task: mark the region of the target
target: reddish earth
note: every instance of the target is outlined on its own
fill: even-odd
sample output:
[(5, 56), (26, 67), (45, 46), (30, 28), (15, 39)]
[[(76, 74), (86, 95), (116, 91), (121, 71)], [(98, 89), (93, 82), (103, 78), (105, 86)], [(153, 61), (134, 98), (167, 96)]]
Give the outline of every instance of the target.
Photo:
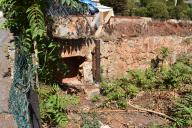
[[(170, 121), (166, 119), (155, 114), (137, 110), (133, 108), (129, 107), (128, 108), (127, 110), (121, 110), (117, 108), (116, 108), (114, 104), (110, 104), (110, 108), (103, 107), (103, 104), (106, 103), (104, 96), (100, 98), (100, 101), (94, 103), (89, 100), (86, 99), (86, 95), (82, 92), (81, 92), (77, 94), (80, 98), (80, 105), (75, 107), (76, 108), (70, 108), (69, 117), (72, 119), (68, 126), (68, 128), (76, 128), (80, 127), (81, 122), (81, 118), (80, 113), (83, 112), (94, 112), (97, 114), (98, 118), (103, 124), (108, 125), (112, 128), (147, 128), (155, 124), (156, 125), (167, 125)], [(132, 104), (140, 106), (144, 108), (148, 109), (167, 114), (169, 114), (170, 110), (174, 105), (175, 100), (178, 96), (178, 94), (174, 92), (166, 91), (155, 91), (153, 92), (143, 92), (139, 93), (137, 97), (133, 99), (132, 100)]]
[(192, 25), (191, 23), (183, 22), (176, 23), (167, 21), (159, 21), (155, 20), (151, 22), (151, 21), (140, 20), (137, 21), (133, 19), (129, 19), (129, 20), (122, 21), (114, 25), (112, 24), (111, 26), (107, 25), (105, 26), (105, 30), (108, 31), (111, 29), (117, 37), (129, 37), (148, 36), (164, 36), (173, 35), (184, 36), (188, 36), (192, 34)]

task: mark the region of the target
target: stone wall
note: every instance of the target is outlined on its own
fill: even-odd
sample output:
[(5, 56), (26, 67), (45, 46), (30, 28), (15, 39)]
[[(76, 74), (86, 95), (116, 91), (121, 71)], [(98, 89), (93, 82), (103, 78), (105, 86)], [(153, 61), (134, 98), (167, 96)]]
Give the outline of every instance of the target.
[(101, 42), (101, 59), (102, 77), (110, 79), (117, 78), (122, 76), (125, 75), (127, 70), (129, 69), (133, 69), (137, 68), (144, 69), (150, 66), (151, 60), (153, 59), (159, 54), (161, 47), (166, 47), (170, 50), (170, 54), (167, 60), (167, 63), (174, 63), (177, 57), (182, 54), (185, 53), (192, 53), (192, 42), (191, 37), (169, 36), (150, 36), (148, 37), (140, 37), (129, 39), (121, 39), (114, 41)]
[(102, 33), (101, 40), (101, 67), (102, 77), (108, 79), (112, 79), (116, 78), (121, 77), (127, 73), (128, 69), (136, 69), (134, 68), (144, 69), (150, 66), (151, 60), (156, 58), (160, 54), (160, 50), (162, 47), (166, 47), (169, 49), (170, 53), (166, 62), (167, 63), (171, 64), (175, 62), (177, 57), (182, 54), (185, 53), (189, 54), (192, 53), (192, 21), (184, 21), (172, 20), (164, 21), (152, 20), (151, 18), (139, 17), (112, 17), (109, 23), (104, 25)]
[[(159, 54), (161, 47), (167, 47), (170, 52), (168, 59), (166, 62), (171, 64), (175, 62), (176, 58), (180, 55), (184, 53), (192, 53), (192, 21), (182, 21), (172, 20), (164, 21), (152, 20), (151, 18), (139, 17), (112, 17), (108, 23), (104, 25), (102, 30), (101, 30), (99, 39), (101, 40), (101, 67), (102, 77), (108, 79), (112, 79), (116, 78), (121, 77), (126, 74), (127, 69), (132, 69), (139, 68), (144, 69), (150, 66), (151, 60), (155, 58)], [(77, 39), (77, 40), (64, 44), (65, 45), (61, 55), (64, 58), (68, 57), (79, 56), (86, 57), (86, 61), (81, 65), (80, 69), (83, 69), (84, 79), (85, 81), (90, 83), (93, 82), (93, 74), (91, 74), (93, 70), (93, 59), (92, 52), (94, 51), (95, 43), (87, 43), (87, 40), (81, 40)], [(55, 25), (53, 33), (55, 32), (56, 37), (60, 37), (61, 38), (66, 37), (61, 34), (66, 27), (68, 27), (68, 30), (74, 30), (70, 36), (74, 39), (78, 37), (81, 37), (89, 36), (89, 31), (85, 20), (80, 17), (73, 17), (70, 19), (74, 22), (66, 22), (63, 19), (63, 23), (55, 20)], [(80, 31), (85, 35), (81, 36), (77, 34), (74, 35), (75, 32), (76, 34), (78, 29), (77, 25), (81, 25), (82, 28), (85, 28), (85, 31)], [(91, 23), (94, 17), (88, 17), (89, 22)], [(78, 23), (82, 20), (82, 25)]]
[[(80, 65), (79, 66), (79, 70), (80, 76), (78, 76), (71, 78), (65, 78), (61, 81), (64, 83), (71, 83), (71, 81), (73, 81), (72, 84), (80, 82), (87, 83), (93, 83), (92, 64), (93, 66), (93, 55), (92, 55), (94, 51), (95, 45), (94, 40), (78, 39), (80, 40), (71, 40), (65, 41), (65, 44), (63, 44), (63, 49), (61, 51), (61, 57), (64, 59), (68, 58), (68, 60), (73, 57), (81, 57), (85, 58), (85, 61)], [(65, 64), (65, 59), (64, 62)], [(81, 77), (80, 79), (78, 78)]]

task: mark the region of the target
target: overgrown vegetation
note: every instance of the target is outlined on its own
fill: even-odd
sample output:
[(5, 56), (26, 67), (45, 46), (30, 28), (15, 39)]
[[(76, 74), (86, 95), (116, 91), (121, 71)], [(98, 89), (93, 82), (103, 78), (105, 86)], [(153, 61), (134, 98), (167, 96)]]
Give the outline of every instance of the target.
[(101, 0), (101, 3), (105, 5), (107, 5), (113, 7), (114, 11), (117, 15), (139, 16), (146, 16), (159, 19), (192, 19), (192, 9), (191, 5), (184, 3), (184, 0), (176, 0), (178, 1), (172, 0)]
[(164, 61), (165, 61), (169, 53), (168, 49), (163, 47), (161, 50), (159, 57), (154, 60), (156, 63), (157, 59), (159, 64), (156, 64), (155, 68), (154, 65), (151, 67), (144, 70), (134, 69), (136, 70), (128, 70), (127, 75), (124, 77), (119, 79), (101, 83), (101, 93), (107, 97), (109, 101), (117, 101), (117, 105), (122, 108), (121, 106), (127, 107), (126, 106), (127, 99), (129, 99), (135, 97), (140, 90), (153, 90), (158, 89), (162, 90), (167, 89), (175, 89), (183, 86), (184, 85), (192, 85), (192, 61), (191, 63), (192, 57), (190, 56), (181, 57), (172, 65), (164, 65)]
[[(0, 0), (0, 7), (4, 14), (6, 21), (3, 26), (11, 31), (16, 39), (19, 40), (17, 46), (23, 45), (23, 48), (17, 47), (16, 51), (19, 53), (26, 53), (25, 55), (29, 57), (33, 62), (32, 64), (35, 69), (34, 73), (30, 72), (30, 78), (25, 78), (29, 76), (16, 76), (16, 78), (24, 78), (33, 80), (35, 81), (29, 81), (30, 86), (32, 82), (34, 87), (27, 87), (28, 88), (33, 89), (39, 86), (39, 80), (43, 83), (55, 83), (59, 81), (55, 80), (56, 76), (55, 75), (57, 71), (63, 74), (67, 71), (65, 67), (61, 62), (61, 58), (59, 56), (58, 50), (60, 47), (59, 43), (54, 41), (47, 33), (47, 22), (51, 22), (47, 20), (46, 13), (46, 9), (50, 6), (49, 1), (43, 0)], [(60, 127), (64, 127), (68, 121), (66, 113), (66, 107), (71, 105), (75, 105), (79, 102), (77, 97), (68, 95), (63, 95), (61, 91), (60, 92), (57, 85), (52, 89), (44, 90), (43, 88), (39, 89), (39, 93), (41, 102), (40, 106), (41, 112), (41, 118), (43, 122), (53, 126), (57, 125)], [(58, 4), (60, 4), (72, 9), (80, 13), (86, 12), (87, 7), (83, 4), (76, 0), (57, 0)], [(22, 97), (26, 97), (29, 89), (25, 89), (27, 85), (23, 85), (22, 80), (19, 79), (19, 82), (25, 87), (21, 89)], [(18, 117), (24, 120), (18, 120), (17, 124), (20, 126), (17, 127), (23, 127), (18, 124), (21, 123), (25, 124), (25, 126), (30, 126), (29, 121), (25, 120), (26, 117)], [(28, 101), (23, 101), (23, 103), (27, 102), (23, 108), (19, 108), (18, 109), (17, 113), (22, 114), (28, 115), (30, 113), (21, 113), (24, 108), (28, 108)], [(16, 102), (22, 99), (15, 98), (12, 102)], [(26, 90), (25, 94), (22, 90)], [(22, 66), (17, 68), (23, 68)]]
[(58, 85), (53, 85), (52, 87), (50, 86), (43, 86), (39, 89), (40, 103), (40, 110), (42, 122), (42, 124), (46, 124), (51, 127), (56, 126), (61, 128), (62, 127), (66, 127), (67, 124), (69, 120), (68, 121), (67, 113), (67, 109), (68, 109), (73, 106), (77, 105), (79, 102), (79, 98), (76, 96), (72, 95), (68, 95), (64, 94), (62, 90), (60, 89)]
[[(4, 16), (6, 19), (6, 21), (3, 26), (6, 28), (9, 28), (14, 35), (15, 37), (19, 38), (25, 47), (25, 50), (29, 55), (30, 56), (34, 58), (34, 64), (37, 68), (36, 75), (38, 71), (38, 74), (41, 81), (41, 82), (50, 83), (54, 83), (59, 81), (55, 80), (56, 76), (55, 77), (56, 72), (60, 72), (64, 73), (60, 75), (64, 75), (66, 71), (65, 65), (61, 64), (61, 59), (58, 52), (60, 47), (59, 43), (54, 41), (47, 33), (47, 22), (50, 22), (50, 19), (47, 19), (45, 10), (50, 6), (48, 1), (38, 0), (33, 1), (29, 0), (30, 1), (6, 0), (0, 0), (0, 7), (3, 12), (4, 12)], [(58, 3), (59, 4), (66, 6), (75, 10), (80, 13), (84, 13), (87, 11), (87, 7), (83, 4), (76, 0), (59, 0)], [(37, 74), (36, 77), (38, 77)]]
[[(38, 74), (42, 83), (54, 83), (54, 80), (56, 72), (60, 72), (65, 73), (66, 69), (65, 65), (62, 64), (58, 52), (60, 48), (59, 44), (55, 43), (53, 39), (47, 35), (46, 25), (45, 10), (47, 3), (42, 0), (28, 1), (20, 0), (22, 1), (12, 0), (0, 0), (1, 9), (4, 11), (4, 15), (7, 20), (4, 26), (10, 29), (18, 39), (24, 45), (23, 50), (32, 58), (34, 55), (35, 64), (38, 70)], [(102, 83), (101, 88), (101, 93), (107, 97), (109, 101), (115, 101), (119, 108), (123, 109), (127, 107), (127, 99), (135, 97), (139, 92), (140, 90), (163, 89), (174, 89), (186, 84), (191, 85), (192, 83), (192, 65), (191, 56), (182, 57), (173, 65), (164, 66), (164, 63), (169, 53), (168, 48), (161, 48), (161, 55), (154, 59), (151, 67), (144, 70), (129, 70), (124, 78)], [(134, 0), (103, 0), (102, 3), (114, 7), (115, 12), (120, 15), (141, 16), (149, 16), (154, 18), (165, 19), (171, 18), (180, 19), (192, 19), (192, 8), (181, 0), (178, 0), (176, 4), (174, 0), (164, 1), (166, 0), (142, 0), (138, 1)], [(47, 124), (54, 127), (65, 127), (68, 121), (67, 112), (68, 108), (79, 103), (78, 97), (64, 94), (60, 89), (58, 85), (44, 87), (44, 86), (38, 89), (40, 100), (41, 118), (43, 124)], [(192, 109), (191, 92), (181, 99), (178, 102), (174, 109), (173, 116), (177, 122), (173, 125), (176, 127), (192, 126)], [(84, 128), (99, 128), (100, 126), (98, 119), (95, 115), (82, 114), (83, 121), (82, 126)], [(83, 6), (76, 0), (59, 0), (60, 3), (70, 7), (80, 9), (81, 11)], [(98, 101), (100, 97), (96, 96), (92, 99), (93, 103)]]
[(192, 125), (192, 94), (190, 93), (188, 94), (187, 94), (180, 99), (179, 100), (176, 104), (176, 106), (173, 110), (173, 115), (172, 113), (173, 119), (174, 117), (176, 121), (173, 125), (173, 127), (191, 127)]

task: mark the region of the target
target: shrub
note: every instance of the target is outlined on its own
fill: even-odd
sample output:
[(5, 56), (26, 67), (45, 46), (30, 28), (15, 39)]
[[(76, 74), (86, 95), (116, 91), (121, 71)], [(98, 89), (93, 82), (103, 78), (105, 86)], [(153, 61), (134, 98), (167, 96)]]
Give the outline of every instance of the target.
[(145, 71), (141, 70), (129, 70), (128, 72), (128, 76), (127, 76), (130, 82), (138, 87), (146, 89), (154, 88), (155, 85), (154, 84), (156, 80), (155, 72), (150, 68)]
[(190, 19), (190, 14), (189, 16), (190, 9), (188, 5), (186, 4), (181, 4), (180, 6), (179, 4), (176, 8), (176, 12), (178, 20), (179, 19)]
[(178, 62), (182, 63), (192, 68), (192, 55), (182, 55), (177, 59), (177, 63)]
[(154, 2), (154, 0), (140, 0), (140, 2), (141, 6), (145, 7), (150, 3)]
[(168, 69), (166, 70), (162, 70), (161, 75), (163, 77), (159, 78), (162, 79), (163, 83), (161, 84), (167, 87), (165, 88), (174, 88), (182, 85), (183, 84), (191, 84), (192, 82), (192, 65), (190, 64), (192, 59), (191, 57), (185, 57), (187, 56), (183, 57), (182, 57), (177, 60), (177, 62)]
[(138, 94), (139, 90), (137, 87), (129, 82), (128, 79), (124, 78), (116, 80), (113, 81), (105, 82), (102, 83), (100, 89), (101, 87), (101, 93), (106, 96), (107, 96), (108, 100), (111, 101), (118, 101), (116, 102), (118, 107), (121, 108), (126, 108), (127, 106), (127, 98), (132, 98), (136, 96)]
[(191, 7), (188, 11), (188, 15), (191, 21), (192, 19), (192, 9)]
[(40, 98), (40, 111), (42, 123), (46, 123), (50, 125), (51, 126), (65, 127), (67, 125), (68, 121), (67, 112), (66, 114), (66, 109), (70, 106), (71, 106), (75, 105), (79, 103), (79, 101), (78, 97), (69, 95), (64, 95), (61, 91), (58, 85), (54, 85), (52, 88), (47, 86), (44, 86), (42, 87), (38, 90)]
[(158, 19), (169, 19), (167, 18), (176, 19), (192, 19), (191, 6), (185, 3), (184, 4), (184, 0), (177, 0), (177, 4), (175, 7), (175, 0), (134, 0), (101, 0), (100, 2), (105, 5), (112, 7), (114, 10), (115, 14), (120, 15), (139, 16), (146, 16)]
[[(153, 2), (157, 2), (166, 3), (166, 0), (140, 0), (140, 2), (141, 6), (145, 7), (149, 4)], [(169, 1), (170, 1), (171, 0), (169, 0)]]
[(153, 3), (149, 3), (147, 6), (147, 8), (148, 16), (153, 18), (160, 19), (168, 19), (169, 15), (166, 4), (161, 2), (151, 2)]
[(121, 98), (123, 99), (117, 100), (117, 105), (119, 109), (126, 109), (128, 107), (127, 100), (126, 98)]
[(139, 91), (139, 89), (134, 85), (129, 82), (128, 79), (124, 78), (123, 78), (121, 79), (120, 79), (108, 82), (105, 82), (101, 84), (101, 92), (102, 94), (107, 96), (109, 100), (117, 100), (125, 98), (131, 98), (135, 96), (136, 96), (136, 95)]
[(137, 8), (135, 11), (135, 15), (138, 16), (145, 16), (143, 17), (147, 16), (147, 8), (143, 7), (139, 7), (141, 8)]
[(178, 19), (177, 14), (177, 8), (173, 5), (172, 5), (167, 8), (169, 13), (169, 18), (174, 19)]
[(127, 2), (129, 1), (125, 0), (101, 0), (101, 2), (100, 0), (101, 4), (109, 6), (113, 8), (115, 13), (115, 14), (120, 15), (125, 15), (127, 12), (127, 8), (128, 10), (127, 5), (128, 5)]
[(175, 127), (191, 127), (192, 125), (192, 94), (188, 94), (182, 98), (176, 103), (176, 107), (174, 108), (172, 116), (173, 116), (173, 117), (176, 121), (177, 122), (172, 125)]
[(133, 16), (135, 14), (135, 10), (137, 7), (136, 1), (134, 0), (127, 0), (127, 9), (125, 11), (127, 12), (124, 14), (131, 16)]
[[(101, 83), (101, 93), (107, 97), (109, 101), (118, 101), (116, 102), (119, 108), (126, 108), (127, 101), (126, 103), (127, 98), (131, 98), (135, 97), (138, 93), (140, 89), (173, 89), (181, 86), (182, 85), (188, 84), (192, 84), (192, 57), (190, 56), (188, 57), (182, 57), (178, 59), (176, 63), (170, 66), (162, 67), (161, 70), (151, 69), (153, 68), (148, 68), (145, 70), (130, 70), (128, 71), (126, 76), (120, 79), (115, 80)], [(168, 54), (168, 50), (164, 47), (161, 51), (162, 57), (164, 59), (166, 58)]]

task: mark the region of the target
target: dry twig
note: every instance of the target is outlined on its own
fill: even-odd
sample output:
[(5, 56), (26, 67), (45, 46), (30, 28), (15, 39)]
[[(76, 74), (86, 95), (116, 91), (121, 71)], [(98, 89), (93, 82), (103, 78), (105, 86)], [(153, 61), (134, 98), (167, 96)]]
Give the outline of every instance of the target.
[(141, 106), (131, 104), (129, 100), (128, 102), (127, 102), (129, 106), (135, 109), (147, 112), (156, 114), (157, 115), (164, 117), (170, 120), (176, 122), (174, 121), (176, 120), (171, 117), (163, 113), (158, 112), (151, 110), (143, 108), (139, 107)]

